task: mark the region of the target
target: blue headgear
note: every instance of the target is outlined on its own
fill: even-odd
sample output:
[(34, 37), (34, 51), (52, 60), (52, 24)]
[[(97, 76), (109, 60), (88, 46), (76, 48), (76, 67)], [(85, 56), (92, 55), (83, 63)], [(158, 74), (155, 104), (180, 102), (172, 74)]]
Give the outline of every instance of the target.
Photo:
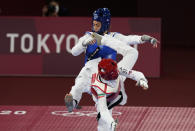
[[(101, 27), (99, 31), (97, 33), (101, 35), (106, 31), (109, 30), (110, 26), (110, 10), (109, 12), (108, 8), (101, 8), (97, 9), (96, 11), (94, 11), (92, 20), (94, 21), (95, 20), (101, 22)], [(93, 24), (92, 26), (92, 30), (94, 33)]]

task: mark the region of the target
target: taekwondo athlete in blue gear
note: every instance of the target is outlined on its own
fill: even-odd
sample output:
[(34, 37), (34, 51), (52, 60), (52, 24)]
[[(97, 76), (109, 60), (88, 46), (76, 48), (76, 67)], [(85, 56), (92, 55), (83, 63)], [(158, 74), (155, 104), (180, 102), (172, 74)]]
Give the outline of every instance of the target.
[[(85, 59), (85, 64), (88, 61), (99, 57), (104, 58), (108, 58), (112, 59), (116, 61), (117, 52), (113, 49), (110, 48), (110, 47), (103, 45), (98, 45), (97, 42), (96, 43), (92, 45), (88, 45), (86, 50)], [(95, 11), (94, 11), (92, 19), (92, 21), (97, 20), (95, 21), (100, 21), (101, 23), (101, 27), (99, 31), (95, 33), (102, 35), (107, 31), (109, 30), (110, 26), (110, 10), (109, 12), (108, 8), (100, 8)], [(92, 26), (92, 32), (95, 32), (93, 27), (93, 23)], [(90, 32), (86, 32), (86, 33), (91, 34)]]
[[(80, 89), (78, 92), (79, 87), (88, 88), (87, 86), (82, 86), (89, 81), (86, 79), (85, 81), (86, 75), (85, 76), (82, 69), (75, 81), (75, 85), (72, 88), (70, 92), (70, 93), (65, 96), (65, 102), (69, 112), (73, 112), (72, 111), (75, 106), (77, 109), (78, 105), (78, 101), (79, 102), (82, 95)], [(86, 62), (100, 57), (103, 58), (110, 58), (114, 60), (116, 60), (117, 52), (109, 47), (104, 45), (98, 45), (96, 40), (96, 43), (87, 45), (87, 49), (84, 51), (86, 52), (85, 57), (85, 64), (86, 66)], [(101, 22), (101, 27), (99, 31), (95, 31), (92, 23), (92, 32), (95, 32), (101, 35), (105, 34), (103, 33), (108, 33), (108, 32), (110, 25), (110, 13), (108, 9), (106, 8), (101, 8), (93, 12), (93, 14), (92, 21), (96, 20)], [(85, 32), (87, 33), (91, 36), (91, 32)]]

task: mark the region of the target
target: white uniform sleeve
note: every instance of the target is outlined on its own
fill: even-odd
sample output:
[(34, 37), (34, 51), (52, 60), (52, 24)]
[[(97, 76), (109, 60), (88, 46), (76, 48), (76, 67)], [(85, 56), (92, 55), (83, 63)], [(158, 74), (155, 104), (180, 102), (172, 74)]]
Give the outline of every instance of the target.
[(126, 78), (127, 77), (138, 82), (140, 79), (146, 80), (146, 79), (143, 73), (138, 71), (132, 70), (127, 74)]
[(141, 40), (141, 36), (137, 35), (129, 35), (127, 36), (120, 33), (115, 32), (112, 36), (117, 39), (129, 45), (141, 44), (145, 43)]
[(80, 38), (79, 39), (77, 44), (72, 48), (71, 52), (73, 56), (78, 56), (79, 55), (86, 50), (86, 49), (87, 48), (82, 45), (85, 39), (86, 39), (91, 36), (89, 35), (91, 34), (86, 34)]

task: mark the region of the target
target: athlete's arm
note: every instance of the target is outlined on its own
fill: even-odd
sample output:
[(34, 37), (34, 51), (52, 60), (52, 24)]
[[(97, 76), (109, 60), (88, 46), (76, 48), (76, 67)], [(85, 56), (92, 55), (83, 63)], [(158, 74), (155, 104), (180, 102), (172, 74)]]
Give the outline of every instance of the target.
[(113, 35), (113, 37), (129, 45), (139, 44), (143, 44), (144, 42), (143, 40), (142, 42), (141, 36), (137, 35), (129, 35), (127, 36), (120, 33), (115, 32)]
[(84, 52), (86, 49), (86, 44), (85, 46), (86, 40), (87, 40), (92, 37), (89, 35), (91, 34), (86, 34), (80, 38), (79, 39), (77, 44), (72, 48), (71, 52), (73, 56), (77, 56)]
[(121, 70), (120, 75), (124, 76), (131, 79), (136, 81), (136, 83), (137, 81), (136, 86), (141, 86), (144, 90), (145, 88), (145, 90), (149, 88), (148, 86), (148, 82), (143, 73), (138, 71), (132, 70), (131, 69), (128, 73), (127, 71), (123, 69), (118, 69)]
[(148, 35), (129, 35), (127, 36), (120, 33), (115, 32), (112, 36), (117, 39), (124, 42), (125, 43), (129, 45), (142, 44), (147, 42), (152, 44), (154, 46), (152, 47), (157, 47), (157, 43), (159, 43), (159, 41), (155, 38)]

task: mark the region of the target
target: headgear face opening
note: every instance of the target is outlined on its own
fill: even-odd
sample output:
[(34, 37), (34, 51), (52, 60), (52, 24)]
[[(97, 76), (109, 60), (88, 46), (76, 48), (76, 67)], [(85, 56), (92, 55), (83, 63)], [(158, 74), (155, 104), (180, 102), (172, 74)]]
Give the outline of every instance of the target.
[(99, 62), (98, 67), (98, 72), (101, 77), (106, 80), (113, 80), (117, 79), (119, 74), (118, 73), (117, 64), (114, 60), (110, 59), (103, 59)]
[[(110, 27), (110, 19), (111, 21), (110, 17), (111, 15), (110, 14), (110, 10), (109, 12), (108, 8), (101, 8), (97, 9), (96, 11), (94, 11), (92, 20), (94, 21), (95, 20), (101, 22), (101, 27), (99, 31), (95, 33), (97, 33), (101, 35), (106, 31), (108, 31)], [(92, 31), (95, 32), (93, 28), (93, 23), (92, 26)]]

